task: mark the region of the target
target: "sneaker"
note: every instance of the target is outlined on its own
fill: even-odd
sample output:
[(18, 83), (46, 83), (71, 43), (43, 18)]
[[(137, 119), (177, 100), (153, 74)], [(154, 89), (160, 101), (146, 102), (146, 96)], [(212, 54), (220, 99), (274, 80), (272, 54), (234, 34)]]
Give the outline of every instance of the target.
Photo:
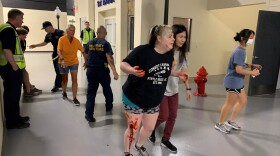
[(35, 87), (31, 90), (34, 92), (38, 92), (40, 95), (42, 92), (42, 90), (38, 89), (34, 86)]
[(10, 125), (5, 126), (8, 128), (6, 129), (22, 129), (30, 127), (30, 123), (20, 122), (21, 123)]
[(236, 130), (240, 130), (242, 128), (239, 126), (238, 125), (236, 122), (232, 122), (228, 120), (229, 121), (226, 121), (225, 125), (226, 125)]
[(177, 148), (168, 140), (162, 140), (160, 145), (167, 148), (168, 150), (174, 153), (177, 153)]
[(134, 147), (137, 152), (138, 150), (138, 154), (141, 156), (149, 156), (149, 154), (147, 152), (145, 147), (144, 146), (138, 147), (135, 143)]
[(64, 91), (62, 94), (64, 100), (68, 98), (67, 95), (66, 91), (65, 93)]
[(156, 139), (155, 134), (155, 130), (154, 130), (151, 135), (148, 139), (151, 143), (155, 144)]
[(58, 91), (59, 89), (59, 88), (55, 86), (51, 89), (51, 93), (52, 91), (53, 93)]
[(20, 119), (19, 118), (20, 122), (26, 122), (30, 121), (30, 117), (29, 116), (25, 116), (23, 117), (21, 116), (19, 117)]
[(227, 129), (225, 125), (225, 124), (216, 123), (214, 127), (216, 127), (214, 128), (222, 132), (227, 134), (230, 133), (230, 130)]
[(73, 101), (74, 105), (76, 106), (80, 106), (80, 102), (76, 99), (78, 98), (74, 98)]
[(125, 152), (124, 155), (125, 156), (134, 156), (130, 153)]
[(31, 91), (28, 93), (29, 92), (24, 92), (24, 97), (31, 97), (39, 95), (39, 94), (40, 93)]
[(109, 108), (106, 108), (106, 111), (107, 113), (112, 112), (113, 108), (113, 106)]
[(85, 119), (89, 122), (96, 122), (96, 119), (93, 117), (89, 117), (86, 115), (85, 114)]

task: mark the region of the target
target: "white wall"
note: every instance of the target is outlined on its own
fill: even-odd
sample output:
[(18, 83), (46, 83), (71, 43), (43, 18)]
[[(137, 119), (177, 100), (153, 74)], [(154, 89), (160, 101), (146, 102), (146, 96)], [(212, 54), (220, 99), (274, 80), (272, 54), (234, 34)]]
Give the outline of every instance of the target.
[(80, 18), (85, 18), (85, 20), (90, 22), (90, 27), (95, 30), (95, 21), (94, 17), (95, 11), (95, 5), (94, 0), (75, 0), (74, 3), (74, 4), (78, 9), (76, 13), (75, 14), (75, 18), (76, 22), (75, 24), (76, 28), (76, 32), (75, 36), (79, 39), (80, 33), (81, 32), (80, 25)]
[[(264, 4), (248, 6), (234, 8), (224, 9), (209, 11), (207, 9), (207, 0), (176, 0), (170, 1), (169, 20), (169, 24), (172, 25), (173, 21), (173, 17), (191, 18), (193, 19), (191, 35), (191, 41), (190, 52), (188, 56), (189, 64), (188, 72), (189, 72), (191, 76), (196, 76), (196, 73), (201, 66), (204, 66), (210, 75), (216, 75), (225, 74), (227, 68), (228, 62), (230, 55), (237, 44), (233, 39), (237, 31), (238, 32), (244, 28), (248, 28), (254, 30), (256, 30), (257, 19), (259, 10), (264, 10), (268, 7)], [(252, 46), (247, 49), (248, 57), (248, 61), (251, 61), (253, 46)]]
[(127, 32), (128, 34), (127, 25), (127, 1), (123, 0), (115, 0), (115, 2), (110, 4), (104, 5), (100, 7), (96, 7), (98, 6), (96, 5), (98, 0), (95, 0), (95, 26), (96, 28), (101, 25), (105, 25), (105, 18), (112, 17), (114, 17), (116, 22), (116, 51), (114, 56), (116, 61), (115, 64), (117, 70), (120, 75), (121, 73), (120, 68), (120, 64), (123, 58), (126, 57), (127, 53)]
[[(45, 30), (41, 30), (43, 21), (49, 21), (53, 24), (54, 28), (57, 28), (57, 20), (55, 16), (54, 11), (30, 10), (32, 9), (23, 9), (19, 8), (24, 14), (24, 21), (23, 25), (27, 25), (30, 29), (30, 31), (27, 37), (27, 46), (33, 44), (35, 44), (43, 42), (46, 34)], [(64, 32), (67, 25), (67, 16), (66, 12), (62, 12), (60, 19), (60, 29), (64, 30)], [(53, 51), (53, 48), (50, 42), (47, 46), (42, 47), (38, 47), (34, 49), (30, 49), (27, 47), (26, 51)], [(7, 16), (8, 12), (11, 8), (4, 7), (3, 10), (4, 17), (4, 21), (7, 21)]]
[(152, 0), (154, 1), (148, 0), (135, 0), (135, 22), (134, 27), (135, 25), (134, 45), (135, 47), (142, 44), (147, 44), (148, 42), (149, 36), (149, 32), (152, 26), (156, 25), (163, 24), (164, 15), (163, 17), (164, 11), (164, 2), (163, 4), (162, 0)]

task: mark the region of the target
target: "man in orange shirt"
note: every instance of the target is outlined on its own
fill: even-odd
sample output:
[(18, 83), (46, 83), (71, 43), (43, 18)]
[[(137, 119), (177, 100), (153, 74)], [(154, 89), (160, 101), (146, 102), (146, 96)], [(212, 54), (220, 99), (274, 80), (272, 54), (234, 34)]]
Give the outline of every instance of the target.
[(85, 64), (84, 65), (86, 64), (86, 56), (84, 53), (84, 49), (78, 39), (74, 37), (75, 31), (75, 26), (71, 24), (67, 27), (66, 31), (66, 35), (61, 37), (58, 42), (58, 47), (59, 65), (60, 73), (62, 76), (62, 87), (63, 91), (62, 96), (63, 94), (63, 99), (67, 99), (66, 86), (67, 88), (68, 77), (69, 69), (70, 71), (72, 82), (72, 87), (73, 101), (74, 105), (79, 106), (80, 104), (76, 97), (77, 93), (78, 86), (77, 79), (78, 65), (79, 63), (77, 55), (78, 49), (82, 52)]

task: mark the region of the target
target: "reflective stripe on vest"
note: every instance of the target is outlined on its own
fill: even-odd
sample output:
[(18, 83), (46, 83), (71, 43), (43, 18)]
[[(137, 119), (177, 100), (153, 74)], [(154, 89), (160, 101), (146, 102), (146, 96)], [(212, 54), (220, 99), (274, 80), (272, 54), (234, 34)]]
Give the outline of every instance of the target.
[(87, 44), (89, 41), (93, 39), (93, 34), (94, 32), (91, 28), (90, 31), (85, 30), (87, 29), (83, 29), (83, 44)]
[[(0, 27), (0, 33), (5, 29), (9, 27), (13, 29), (15, 32), (16, 39), (16, 43), (15, 54), (13, 54), (13, 57), (16, 63), (20, 69), (21, 69), (25, 68), (26, 64), (25, 66), (25, 61), (23, 53), (18, 35), (16, 31), (10, 24), (6, 23), (5, 24), (1, 24)], [(2, 47), (2, 43), (0, 40), (0, 66), (5, 66), (8, 62), (4, 54)]]

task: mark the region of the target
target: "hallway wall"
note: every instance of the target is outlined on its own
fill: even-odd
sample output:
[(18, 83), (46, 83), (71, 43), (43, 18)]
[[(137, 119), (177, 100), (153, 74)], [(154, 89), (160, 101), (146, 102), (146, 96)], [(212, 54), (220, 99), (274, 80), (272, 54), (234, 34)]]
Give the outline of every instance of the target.
[[(24, 21), (23, 25), (27, 25), (30, 29), (30, 31), (27, 37), (27, 46), (33, 44), (35, 44), (43, 42), (46, 34), (45, 30), (41, 30), (43, 21), (49, 21), (53, 24), (54, 28), (57, 28), (57, 20), (53, 11), (38, 10), (24, 9), (19, 8), (24, 14)], [(66, 12), (62, 12), (59, 20), (60, 28), (61, 29), (65, 31), (67, 24), (67, 14)], [(47, 44), (49, 45), (42, 47), (38, 47), (34, 49), (29, 49), (29, 47), (27, 47), (26, 51), (53, 51), (53, 48), (51, 44)], [(4, 7), (3, 9), (4, 19), (5, 23), (7, 20), (7, 14), (8, 12), (11, 8)]]

